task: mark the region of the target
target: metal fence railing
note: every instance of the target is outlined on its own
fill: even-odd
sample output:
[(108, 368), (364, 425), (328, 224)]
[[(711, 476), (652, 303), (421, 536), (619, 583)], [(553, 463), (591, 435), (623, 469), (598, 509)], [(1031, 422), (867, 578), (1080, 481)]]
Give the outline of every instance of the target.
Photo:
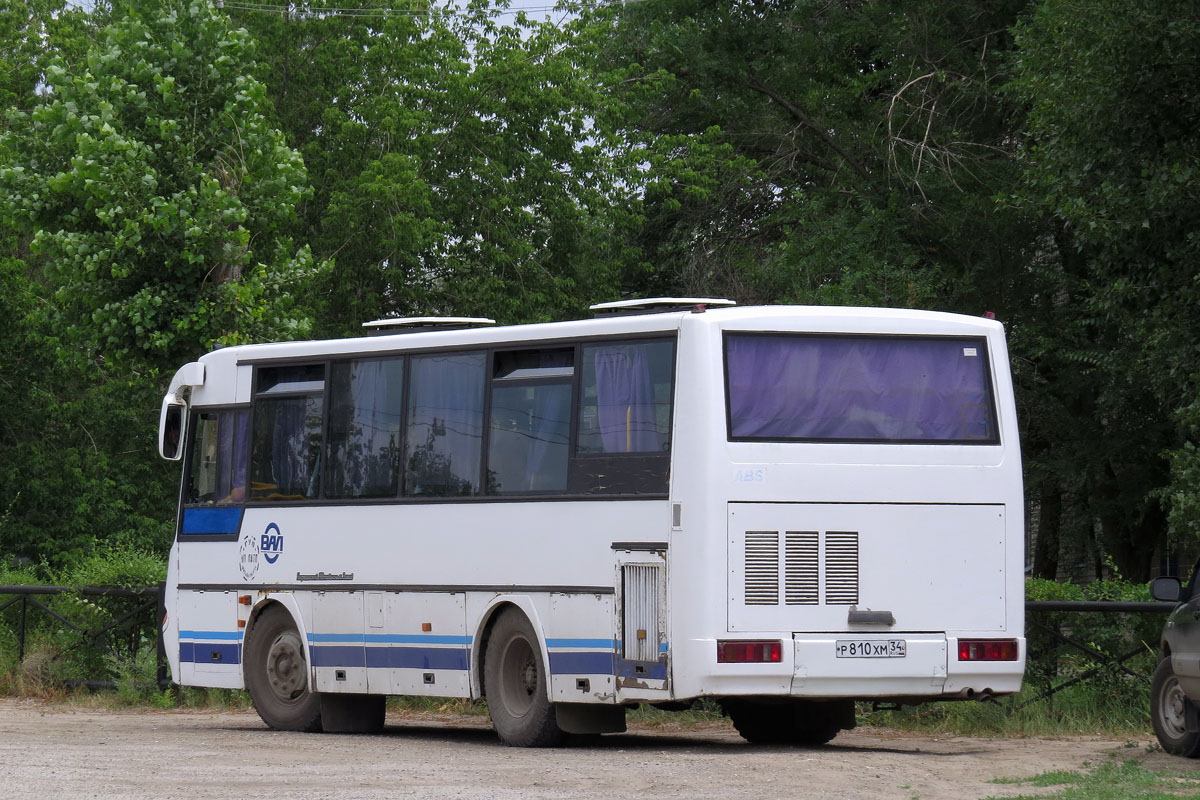
[[(30, 585), (0, 585), (0, 613), (16, 641), (18, 665), (24, 662), (34, 615), (43, 615), (62, 635), (50, 660), (63, 661), (79, 651), (92, 650), (119, 658), (133, 658), (144, 642), (148, 631), (152, 631), (156, 642), (156, 681), (160, 689), (170, 685), (160, 622), (163, 617), (163, 583), (153, 586), (129, 588), (111, 587), (81, 587)], [(110, 599), (116, 607), (111, 616), (95, 626), (69, 618), (67, 614), (44, 601), (47, 597), (73, 595), (95, 605)], [(112, 688), (116, 683), (93, 676), (65, 682), (92, 688)], [(16, 614), (3, 614), (10, 609), (14, 609)]]
[[(1023, 707), (1051, 697), (1068, 688), (1096, 678), (1107, 670), (1114, 670), (1133, 680), (1150, 685), (1152, 674), (1129, 667), (1129, 662), (1139, 656), (1157, 652), (1157, 628), (1161, 626), (1155, 621), (1154, 637), (1147, 642), (1137, 636), (1111, 637), (1115, 643), (1125, 641), (1125, 649), (1114, 652), (1095, 641), (1084, 641), (1076, 634), (1070, 624), (1062, 624), (1061, 614), (1169, 614), (1177, 605), (1169, 602), (1111, 601), (1026, 601), (1026, 635), (1031, 648), (1030, 661), (1058, 663), (1058, 654), (1068, 649), (1083, 655), (1091, 666), (1060, 681), (1057, 668), (1042, 676), (1044, 688), (1033, 697), (1024, 699), (1018, 707)], [(1035, 639), (1046, 643), (1046, 647), (1055, 649), (1048, 653), (1032, 653)], [(1027, 678), (1030, 671), (1027, 661)]]

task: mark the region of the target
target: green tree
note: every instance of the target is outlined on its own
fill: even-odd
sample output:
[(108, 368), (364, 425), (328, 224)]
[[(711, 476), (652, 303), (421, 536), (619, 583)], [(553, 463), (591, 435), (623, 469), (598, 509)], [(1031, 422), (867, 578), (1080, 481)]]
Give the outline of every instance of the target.
[(307, 318), (295, 302), (314, 267), (305, 249), (296, 249), (285, 233), (305, 192), (305, 173), (299, 156), (267, 122), (265, 88), (252, 77), (252, 42), (206, 2), (167, 2), (124, 5), (81, 64), (58, 61), (47, 67), (43, 99), (29, 112), (14, 114), (0, 144), (13, 154), (0, 173), (7, 216), (29, 240), (30, 262), (43, 269), (62, 317), (85, 345), (102, 349), (106, 357), (153, 365), (175, 365), (218, 342), (296, 335), (304, 332)]
[(598, 122), (644, 158), (644, 225), (636, 243), (650, 268), (641, 271), (649, 291), (728, 294), (744, 301), (881, 304), (1007, 311), (1006, 288), (1020, 265), (1022, 241), (1010, 234), (1020, 221), (990, 198), (1016, 176), (1009, 156), (1010, 110), (996, 92), (1012, 42), (1008, 29), (1025, 3), (917, 3), (735, 2), (715, 4), (684, 0), (625, 5), (595, 4), (581, 23), (604, 41), (594, 64), (617, 99)]
[(578, 50), (562, 30), (518, 15), (494, 16), (483, 1), (459, 10), (400, 2), (378, 3), (358, 14), (342, 16), (315, 2), (286, 15), (229, 11), (262, 45), (263, 79), (289, 142), (302, 153), (315, 188), (299, 230), (319, 259), (335, 259), (336, 267), (319, 283), (323, 333), (343, 335), (358, 331), (360, 322), (388, 314), (437, 313), (474, 314), (514, 322), (576, 314), (591, 297), (611, 294), (612, 229), (619, 223), (621, 184), (603, 149), (589, 139), (589, 111), (601, 101), (596, 87), (577, 66)]
[(1088, 519), (1099, 522), (1103, 548), (1129, 580), (1145, 579), (1155, 547), (1163, 543), (1168, 508), (1176, 533), (1200, 533), (1200, 496), (1195, 479), (1200, 473), (1193, 443), (1200, 431), (1196, 402), (1200, 365), (1194, 341), (1200, 212), (1200, 61), (1200, 21), (1191, 2), (1101, 2), (1045, 2), (1020, 26), (1013, 92), (1029, 106), (1025, 184), (1017, 200), (1049, 221), (1038, 267), (1044, 284), (1039, 300), (1046, 314), (1032, 358), (1044, 374), (1059, 373), (1059, 393), (1076, 434), (1058, 443), (1060, 484), (1075, 483)]
[(0, 243), (0, 399), (7, 411), (0, 425), (0, 552), (55, 564), (69, 563), (106, 541), (162, 549), (169, 540), (178, 475), (154, 456), (158, 400), (169, 372), (217, 342), (296, 335), (306, 330), (306, 317), (298, 302), (312, 268), (305, 250), (293, 247), (285, 234), (306, 187), (301, 161), (266, 121), (265, 89), (252, 76), (251, 41), (205, 2), (124, 4), (98, 32), (93, 26), (109, 13), (75, 17), (41, 5), (22, 18), (42, 25), (17, 25), (7, 42), (42, 41), (53, 57), (6, 83), (14, 107), (0, 136)]

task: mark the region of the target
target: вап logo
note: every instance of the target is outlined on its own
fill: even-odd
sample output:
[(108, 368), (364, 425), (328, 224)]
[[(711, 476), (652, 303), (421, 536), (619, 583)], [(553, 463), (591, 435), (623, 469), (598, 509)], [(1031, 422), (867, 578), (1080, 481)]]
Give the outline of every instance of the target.
[(260, 549), (263, 556), (268, 564), (272, 564), (276, 563), (282, 554), (284, 549), (284, 537), (276, 523), (270, 523), (261, 536), (260, 545)]

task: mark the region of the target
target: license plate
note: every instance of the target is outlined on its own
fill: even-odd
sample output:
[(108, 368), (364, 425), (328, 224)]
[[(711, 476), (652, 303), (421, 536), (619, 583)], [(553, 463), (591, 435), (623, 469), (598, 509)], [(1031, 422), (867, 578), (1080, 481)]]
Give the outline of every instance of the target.
[(838, 658), (906, 658), (906, 640), (900, 639), (879, 640), (873, 639), (869, 640), (848, 639), (835, 641), (835, 653)]

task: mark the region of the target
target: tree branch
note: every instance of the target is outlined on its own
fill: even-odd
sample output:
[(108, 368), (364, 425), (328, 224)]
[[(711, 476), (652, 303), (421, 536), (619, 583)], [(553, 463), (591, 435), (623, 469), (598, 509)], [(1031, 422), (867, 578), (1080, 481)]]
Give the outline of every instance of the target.
[(751, 72), (748, 80), (745, 85), (749, 88), (764, 95), (779, 105), (799, 123), (813, 132), (849, 166), (861, 177), (871, 183), (872, 175), (832, 137), (826, 129), (779, 93), (759, 80), (756, 74)]

